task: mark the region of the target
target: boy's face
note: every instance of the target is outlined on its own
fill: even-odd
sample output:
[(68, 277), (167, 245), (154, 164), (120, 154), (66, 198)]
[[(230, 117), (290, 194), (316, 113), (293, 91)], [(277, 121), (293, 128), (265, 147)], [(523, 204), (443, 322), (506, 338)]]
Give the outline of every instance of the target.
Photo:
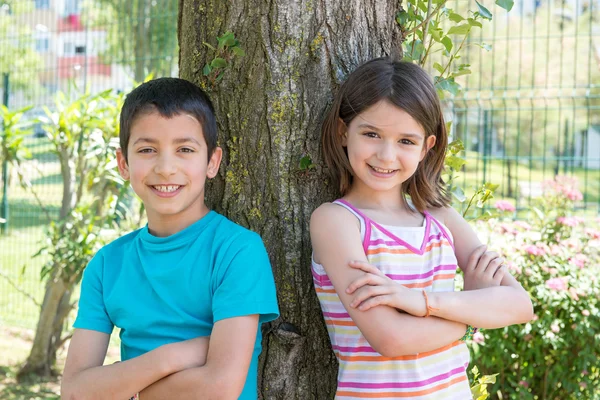
[(206, 178), (212, 178), (218, 173), (222, 152), (220, 148), (216, 148), (211, 157), (207, 160), (207, 146), (200, 123), (190, 115), (181, 114), (168, 119), (155, 112), (138, 116), (132, 124), (127, 152), (128, 162), (119, 149), (117, 154), (119, 170), (122, 177), (130, 181), (134, 191), (142, 200), (146, 209), (150, 231), (157, 236), (165, 236), (178, 232), (198, 220), (208, 211), (204, 203), (204, 189)]

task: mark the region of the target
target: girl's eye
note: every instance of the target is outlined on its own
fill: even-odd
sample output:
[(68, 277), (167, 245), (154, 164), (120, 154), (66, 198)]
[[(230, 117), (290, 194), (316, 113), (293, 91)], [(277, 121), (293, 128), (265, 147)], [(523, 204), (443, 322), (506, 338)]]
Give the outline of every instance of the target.
[(407, 145), (414, 145), (414, 142), (410, 141), (412, 140), (406, 139), (401, 139), (400, 143)]
[(378, 137), (378, 134), (374, 132), (365, 132), (364, 135), (365, 136), (369, 137), (374, 138)]

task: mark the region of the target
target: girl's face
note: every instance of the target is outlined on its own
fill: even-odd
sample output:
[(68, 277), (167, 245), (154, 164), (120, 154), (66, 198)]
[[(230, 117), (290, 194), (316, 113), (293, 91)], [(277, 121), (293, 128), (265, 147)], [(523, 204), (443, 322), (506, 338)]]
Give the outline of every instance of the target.
[(399, 196), (400, 185), (411, 177), (426, 154), (435, 144), (435, 136), (426, 137), (425, 132), (421, 125), (406, 112), (387, 101), (382, 100), (356, 116), (349, 124), (343, 138), (343, 146), (347, 148), (348, 158), (353, 171), (353, 179), (352, 189), (366, 190), (381, 192), (395, 191)]

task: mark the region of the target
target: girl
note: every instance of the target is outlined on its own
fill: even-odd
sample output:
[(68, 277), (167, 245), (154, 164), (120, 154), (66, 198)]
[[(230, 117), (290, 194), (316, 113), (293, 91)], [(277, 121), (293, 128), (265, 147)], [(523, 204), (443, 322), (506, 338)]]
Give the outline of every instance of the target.
[[(312, 215), (310, 227), (313, 250), (312, 273), (334, 351), (339, 361), (338, 386), (335, 399), (369, 398), (386, 399), (472, 399), (466, 372), (469, 361), (469, 352), (464, 342), (473, 334), (473, 327), (496, 328), (528, 321), (532, 318), (532, 306), (528, 295), (514, 278), (507, 273), (498, 254), (486, 251), (469, 225), (450, 205), (441, 177), (448, 138), (436, 90), (426, 73), (417, 65), (380, 58), (366, 63), (353, 72), (342, 86), (326, 118), (322, 131), (323, 156), (344, 197), (331, 203), (322, 204)], [(465, 292), (454, 292), (454, 278), (457, 265), (464, 270)]]

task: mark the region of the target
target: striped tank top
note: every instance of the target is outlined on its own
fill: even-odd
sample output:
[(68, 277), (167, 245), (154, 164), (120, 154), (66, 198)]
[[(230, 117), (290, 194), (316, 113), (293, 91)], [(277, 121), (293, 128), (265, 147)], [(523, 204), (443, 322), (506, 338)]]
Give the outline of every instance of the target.
[[(457, 341), (439, 349), (413, 355), (388, 358), (381, 355), (372, 348), (350, 317), (336, 293), (322, 265), (318, 264), (312, 260), (313, 278), (333, 349), (339, 361), (338, 382), (336, 399), (410, 399), (461, 400), (472, 399), (466, 372), (469, 362), (469, 350), (463, 342)], [(364, 251), (369, 263), (377, 267), (389, 277), (409, 288), (431, 292), (453, 291), (457, 263), (451, 238), (447, 229), (426, 211), (422, 237), (416, 239), (420, 243), (412, 244), (400, 238), (415, 233), (415, 228), (385, 227), (371, 220), (343, 199), (333, 202), (346, 208), (360, 220)]]

